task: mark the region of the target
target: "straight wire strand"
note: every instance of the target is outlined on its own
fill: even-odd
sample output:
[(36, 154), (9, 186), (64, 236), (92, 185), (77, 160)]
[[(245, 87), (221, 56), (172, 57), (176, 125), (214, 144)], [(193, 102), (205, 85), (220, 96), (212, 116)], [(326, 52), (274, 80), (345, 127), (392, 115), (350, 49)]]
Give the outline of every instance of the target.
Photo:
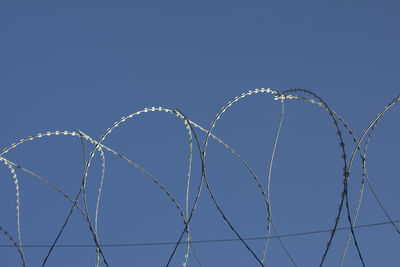
[[(175, 245), (178, 243), (176, 242), (150, 242), (146, 243), (127, 243), (105, 244), (100, 244), (101, 247), (127, 247), (150, 246)], [(286, 238), (304, 236), (331, 232), (334, 229), (324, 229), (322, 230), (318, 230), (305, 232), (289, 233), (290, 234), (271, 235), (268, 239)], [(192, 240), (189, 242), (193, 244), (212, 243), (216, 243), (229, 242), (240, 241), (240, 238), (230, 238), (228, 239), (214, 239), (196, 240)], [(398, 220), (381, 222), (377, 223), (365, 224), (354, 226), (353, 229), (358, 229), (374, 227), (396, 223), (400, 223), (400, 219)], [(53, 246), (59, 248), (86, 248), (84, 247), (92, 248), (97, 246), (94, 244), (60, 244)], [(51, 247), (51, 245), (22, 245), (23, 248), (47, 248)], [(243, 240), (252, 241), (261, 240), (265, 240), (268, 238), (264, 236), (263, 237), (250, 237), (242, 238)], [(351, 230), (349, 226), (345, 227), (339, 227), (335, 230), (338, 231)], [(1, 244), (0, 248), (10, 248), (15, 247), (12, 245)], [(186, 245), (188, 241), (181, 241), (178, 245)]]

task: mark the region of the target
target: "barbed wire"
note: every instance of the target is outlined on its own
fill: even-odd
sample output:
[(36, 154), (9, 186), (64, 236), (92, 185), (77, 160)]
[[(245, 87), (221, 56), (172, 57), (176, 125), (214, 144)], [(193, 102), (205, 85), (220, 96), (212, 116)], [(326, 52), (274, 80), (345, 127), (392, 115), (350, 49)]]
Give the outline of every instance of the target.
[[(291, 89), (280, 92), (276, 90), (262, 88), (248, 91), (230, 101), (224, 106), (211, 123), (209, 129), (204, 128), (190, 119), (180, 110), (161, 107), (146, 108), (123, 117), (106, 130), (97, 141), (80, 130), (72, 131), (50, 131), (25, 138), (4, 149), (0, 154), (0, 160), (8, 169), (15, 184), (16, 195), (17, 237), (15, 238), (0, 225), (0, 230), (10, 241), (11, 245), (0, 245), (0, 247), (16, 247), (20, 256), (22, 266), (27, 266), (27, 261), (22, 248), (35, 247), (49, 248), (41, 265), (45, 266), (55, 247), (96, 247), (96, 265), (111, 266), (101, 247), (167, 245), (173, 245), (174, 247), (165, 266), (169, 266), (176, 253), (178, 245), (186, 245), (183, 266), (187, 266), (191, 250), (198, 265), (202, 265), (192, 244), (201, 243), (239, 241), (258, 263), (262, 267), (269, 247), (268, 243), (270, 239), (277, 239), (281, 247), (293, 266), (298, 266), (297, 262), (285, 244), (282, 238), (328, 232), (330, 235), (319, 265), (323, 266), (337, 231), (350, 230), (339, 266), (343, 264), (349, 243), (352, 238), (361, 264), (366, 267), (364, 258), (354, 229), (387, 224), (391, 224), (399, 235), (400, 232), (395, 221), (380, 200), (367, 175), (366, 162), (367, 149), (378, 122), (389, 109), (399, 101), (400, 96), (393, 99), (370, 123), (358, 139), (349, 124), (320, 97), (311, 91), (303, 89)], [(271, 172), (282, 124), (285, 114), (284, 104), (293, 100), (301, 101), (313, 104), (327, 111), (334, 124), (341, 153), (340, 157), (343, 162), (343, 188), (340, 194), (339, 206), (333, 227), (329, 229), (289, 234), (280, 234), (272, 213), (270, 198), (270, 192)], [(158, 186), (161, 191), (166, 194), (177, 209), (183, 223), (182, 230), (176, 242), (161, 242), (118, 244), (103, 244), (99, 241), (98, 230), (98, 218), (104, 178), (105, 162), (105, 152), (109, 152), (123, 160), (138, 170)], [(105, 139), (118, 127), (133, 118), (149, 112), (163, 112), (176, 117), (182, 121), (188, 134), (189, 148), (185, 203), (183, 207), (165, 185), (161, 184), (157, 178), (126, 156), (103, 144)], [(229, 145), (212, 133), (217, 123), (226, 112), (235, 104), (251, 95), (264, 94), (271, 95), (273, 99), (281, 103), (281, 111), (279, 124), (277, 128), (270, 160), (266, 188), (262, 185), (261, 181), (249, 164)], [(252, 177), (264, 202), (267, 214), (266, 223), (266, 234), (262, 237), (246, 237), (242, 235), (223, 210), (221, 205), (215, 194), (207, 177), (207, 148), (211, 137), (232, 153), (247, 170)], [(5, 157), (7, 153), (21, 145), (33, 140), (60, 135), (78, 138), (82, 146), (83, 162), (83, 172), (79, 190), (75, 197), (69, 196), (61, 187), (57, 186), (50, 181)], [(19, 180), (16, 170), (20, 170), (35, 177), (58, 192), (72, 204), (64, 222), (60, 227), (57, 235), (51, 245), (23, 245), (21, 236), (20, 209), (20, 193)], [(190, 232), (190, 223), (198, 205), (203, 187), (207, 190), (216, 209), (236, 238), (226, 239), (192, 240)], [(58, 241), (75, 210), (79, 211), (84, 218), (94, 241), (94, 245), (59, 245)], [(355, 225), (363, 197), (365, 180), (371, 190), (376, 201), (386, 217), (387, 221), (373, 224)], [(101, 161), (101, 176), (96, 203), (94, 221), (89, 215), (86, 191), (88, 172), (96, 152), (100, 153)], [(350, 209), (348, 189), (352, 163), (357, 152), (361, 158), (362, 178), (360, 192), (356, 209), (353, 215)], [(201, 173), (197, 188), (193, 194), (195, 199), (190, 207), (189, 203), (191, 176), (193, 161), (193, 148), (197, 149), (200, 159)], [(265, 240), (263, 253), (260, 257), (249, 244), (250, 240)], [(354, 149), (346, 152), (344, 134), (347, 130), (354, 142)], [(337, 227), (344, 207), (348, 223), (348, 227)], [(85, 141), (90, 143), (94, 146), (87, 159)], [(200, 131), (205, 134), (204, 142), (201, 146), (196, 130)], [(79, 200), (83, 201), (83, 206), (78, 205)]]

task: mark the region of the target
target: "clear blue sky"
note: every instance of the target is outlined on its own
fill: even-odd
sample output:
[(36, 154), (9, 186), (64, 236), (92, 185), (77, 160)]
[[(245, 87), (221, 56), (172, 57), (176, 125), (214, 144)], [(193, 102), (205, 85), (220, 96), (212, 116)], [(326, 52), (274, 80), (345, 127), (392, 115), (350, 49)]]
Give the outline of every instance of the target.
[[(236, 96), (255, 88), (270, 88), (282, 91), (292, 88), (305, 88), (316, 93), (349, 123), (357, 137), (386, 105), (400, 93), (400, 34), (400, 4), (396, 1), (97, 1), (4, 1), (0, 2), (0, 66), (1, 120), (0, 143), (2, 150), (22, 138), (49, 131), (82, 131), (96, 140), (121, 117), (148, 107), (178, 108), (190, 119), (207, 129), (221, 108)], [(286, 100), (284, 119), (271, 176), (271, 200), (273, 219), (281, 235), (333, 228), (342, 190), (343, 162), (335, 127), (328, 113), (318, 106), (296, 100)], [(168, 196), (144, 174), (111, 153), (105, 151), (106, 167), (98, 221), (100, 244), (176, 242), (185, 224)], [(161, 182), (185, 209), (189, 143), (185, 126), (179, 118), (164, 112), (149, 112), (128, 120), (109, 135), (103, 143), (138, 164)], [(223, 146), (210, 139), (206, 155), (207, 178), (218, 202), (235, 229), (245, 238), (265, 236), (267, 218), (266, 207), (259, 189), (246, 168)], [(255, 172), (266, 191), (269, 162), (282, 106), (269, 94), (256, 94), (237, 102), (218, 121), (213, 132), (238, 152)], [(83, 171), (82, 145), (78, 137), (50, 136), (25, 143), (2, 156), (51, 181), (73, 198), (78, 193)], [(59, 193), (33, 176), (16, 169), (20, 192), (20, 218), (22, 243), (26, 245), (48, 245), (53, 242), (71, 207), (71, 203)], [(399, 106), (394, 106), (384, 116), (371, 140), (367, 156), (368, 176), (381, 201), (393, 219), (400, 220), (398, 167)], [(397, 266), (399, 261), (400, 236), (391, 225), (354, 229), (366, 266)], [(192, 241), (236, 238), (215, 207), (207, 190), (203, 188), (199, 202), (190, 224)], [(240, 241), (193, 244), (202, 266), (261, 266)], [(165, 266), (173, 245), (104, 247), (104, 255), (111, 266)], [(298, 266), (319, 266), (330, 232), (316, 234), (282, 238), (283, 243)], [(14, 237), (18, 238), (15, 185), (8, 166), (1, 162), (0, 174), (1, 226)], [(93, 266), (96, 261), (95, 247), (55, 248), (45, 266)], [(93, 239), (81, 214), (76, 209), (58, 243), (68, 245), (93, 244)], [(365, 187), (364, 196), (357, 222), (358, 226), (388, 221), (369, 189)], [(96, 152), (87, 176), (87, 199), (89, 212), (93, 221), (101, 172), (101, 159)], [(361, 183), (361, 162), (358, 155), (351, 170), (349, 193), (351, 216), (355, 211)], [(324, 266), (338, 266), (349, 231), (340, 231), (335, 235)], [(276, 239), (271, 239), (265, 262), (265, 266), (293, 266)], [(193, 203), (201, 172), (199, 153), (194, 143), (189, 205)], [(17, 248), (0, 247), (0, 266), (22, 266)], [(23, 250), (28, 266), (41, 266), (49, 248), (27, 248)], [(343, 266), (362, 266), (355, 245), (351, 240)], [(186, 247), (180, 246), (169, 266), (182, 266)], [(258, 257), (262, 257), (264, 240), (247, 241)], [(343, 130), (348, 156), (354, 148), (352, 137)], [(0, 232), (0, 245), (13, 245), (4, 234)], [(345, 211), (340, 218), (339, 227), (348, 227)], [(187, 266), (199, 266), (191, 252)], [(206, 135), (196, 128), (201, 144)], [(84, 142), (88, 157), (93, 145)]]

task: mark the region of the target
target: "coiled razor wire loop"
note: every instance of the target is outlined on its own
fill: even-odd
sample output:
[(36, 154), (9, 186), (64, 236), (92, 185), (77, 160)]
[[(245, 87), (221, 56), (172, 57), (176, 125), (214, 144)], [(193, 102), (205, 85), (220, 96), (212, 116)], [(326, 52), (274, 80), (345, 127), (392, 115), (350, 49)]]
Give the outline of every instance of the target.
[[(78, 210), (85, 220), (93, 237), (96, 250), (96, 265), (110, 266), (101, 248), (98, 235), (98, 218), (101, 196), (105, 174), (105, 151), (117, 156), (138, 170), (157, 185), (162, 192), (166, 194), (178, 211), (183, 220), (184, 226), (165, 266), (170, 264), (180, 243), (186, 243), (183, 267), (187, 267), (190, 249), (198, 265), (202, 266), (193, 246), (190, 233), (190, 223), (200, 199), (202, 188), (204, 183), (216, 208), (230, 229), (259, 264), (264, 267), (264, 262), (267, 257), (268, 243), (271, 236), (271, 228), (285, 253), (293, 265), (298, 266), (284, 244), (279, 234), (273, 219), (270, 197), (270, 185), (272, 173), (272, 168), (280, 132), (284, 117), (284, 102), (288, 100), (298, 100), (317, 105), (327, 111), (334, 123), (338, 137), (343, 161), (343, 189), (340, 196), (340, 202), (334, 225), (320, 263), (321, 267), (324, 263), (338, 229), (338, 224), (344, 206), (346, 208), (349, 233), (339, 265), (343, 264), (349, 243), (352, 238), (361, 264), (365, 266), (360, 247), (354, 230), (363, 197), (365, 181), (388, 221), (399, 235), (399, 229), (379, 198), (371, 183), (367, 173), (366, 162), (367, 149), (377, 124), (386, 112), (400, 100), (400, 96), (393, 99), (370, 123), (358, 139), (349, 124), (320, 97), (311, 91), (304, 89), (291, 89), (280, 92), (275, 90), (262, 88), (248, 91), (230, 101), (224, 106), (211, 123), (209, 129), (204, 128), (188, 118), (181, 110), (158, 107), (146, 108), (123, 117), (106, 130), (97, 141), (80, 130), (74, 131), (51, 131), (26, 138), (12, 144), (0, 153), (0, 160), (9, 170), (16, 189), (17, 231), (16, 239), (0, 225), (0, 230), (9, 240), (19, 253), (22, 266), (26, 267), (28, 262), (23, 252), (23, 246), (21, 234), (20, 194), (19, 179), (15, 170), (20, 170), (35, 177), (55, 190), (72, 204), (68, 214), (49, 250), (42, 264), (44, 266), (57, 243), (74, 210)], [(186, 190), (185, 208), (183, 209), (171, 192), (146, 170), (120, 153), (102, 143), (112, 131), (130, 118), (149, 112), (160, 111), (176, 116), (183, 121), (188, 133), (189, 149)], [(251, 247), (247, 244), (246, 240), (233, 225), (224, 212), (213, 191), (206, 172), (206, 152), (210, 137), (230, 151), (249, 172), (259, 189), (266, 206), (267, 218), (265, 244), (262, 257), (258, 256)], [(217, 122), (232, 105), (247, 97), (260, 93), (266, 93), (272, 95), (273, 99), (281, 102), (281, 112), (280, 119), (276, 132), (266, 180), (267, 184), (265, 190), (254, 171), (238, 152), (212, 133)], [(82, 146), (83, 162), (83, 172), (79, 190), (75, 198), (70, 197), (58, 186), (41, 176), (4, 157), (9, 151), (26, 142), (45, 137), (59, 135), (79, 137)], [(96, 152), (99, 152), (101, 159), (101, 174), (95, 209), (94, 224), (89, 214), (86, 191), (88, 171)], [(348, 184), (352, 164), (357, 151), (360, 155), (362, 171), (360, 194), (355, 212), (352, 217), (349, 205)], [(189, 203), (193, 147), (193, 138), (200, 156), (201, 172), (199, 182), (192, 206), (189, 210)], [(347, 156), (341, 127), (345, 128), (351, 136), (355, 144), (350, 157)], [(206, 136), (202, 147), (194, 128), (199, 129)], [(86, 160), (86, 152), (85, 141), (90, 142), (94, 147)], [(78, 201), (81, 197), (83, 201), (83, 208), (78, 205)], [(181, 241), (186, 233), (186, 242)], [(362, 148), (360, 143), (365, 139)]]
[[(209, 129), (206, 136), (203, 147), (203, 156), (205, 161), (206, 154), (206, 150), (208, 143), (209, 138), (214, 127), (215, 127), (216, 123), (227, 110), (234, 104), (240, 100), (250, 95), (260, 93), (267, 93), (272, 94), (278, 97), (282, 97), (278, 91), (267, 89), (262, 88), (262, 89), (249, 90), (247, 93), (243, 93), (227, 103), (216, 116)], [(217, 201), (212, 191), (205, 173), (205, 178), (206, 186), (215, 205), (217, 209), (223, 218), (230, 228), (240, 240), (246, 248), (262, 266), (264, 266), (263, 262), (255, 253), (249, 246), (225, 215)], [(268, 221), (271, 222), (273, 228), (276, 235), (279, 236), (276, 228), (273, 222), (270, 211), (271, 211), (269, 202), (268, 197), (263, 188), (261, 183), (258, 178), (254, 176), (255, 181), (260, 189), (265, 201), (267, 207), (268, 217)], [(294, 266), (298, 266), (297, 265), (284, 245), (281, 239), (278, 237), (278, 239), (282, 247)]]
[[(285, 94), (295, 92), (299, 92), (308, 94), (318, 99), (321, 104), (329, 113), (333, 120), (340, 142), (339, 144), (342, 151), (342, 157), (344, 166), (343, 169), (343, 189), (337, 215), (335, 219), (335, 223), (325, 250), (320, 263), (320, 266), (322, 266), (324, 262), (328, 252), (331, 246), (338, 224), (340, 218), (344, 203), (345, 203), (347, 212), (347, 217), (350, 225), (350, 229), (351, 233), (354, 238), (354, 242), (361, 262), (364, 267), (365, 265), (354, 231), (353, 226), (352, 220), (350, 215), (350, 211), (348, 199), (348, 180), (350, 176), (350, 169), (347, 162), (347, 155), (345, 149), (345, 145), (341, 130), (340, 129), (337, 118), (335, 117), (335, 113), (330, 109), (325, 101), (314, 93), (310, 91), (303, 89), (291, 89), (283, 92)], [(315, 102), (314, 100), (310, 100), (311, 104)], [(351, 159), (352, 160), (354, 156), (354, 152)], [(358, 143), (356, 147), (358, 147)]]
[[(360, 150), (362, 164), (362, 171), (363, 169), (362, 177), (362, 181), (363, 185), (365, 178), (378, 204), (385, 215), (395, 229), (397, 233), (400, 233), (399, 230), (379, 199), (368, 178), (366, 167), (366, 154), (369, 142), (375, 129), (377, 124), (384, 114), (394, 105), (400, 100), (400, 95), (395, 98), (378, 114), (374, 120), (372, 120), (368, 126), (363, 132), (361, 136), (358, 140), (356, 146), (353, 151), (351, 157), (349, 165), (349, 169), (351, 168), (354, 157), (356, 152), (359, 148), (361, 142), (369, 131), (370, 132), (365, 142), (362, 155)], [(356, 239), (354, 235), (349, 235), (348, 239), (347, 239), (345, 248), (341, 259), (340, 266), (343, 264), (349, 242), (352, 236)], [(362, 192), (359, 201), (360, 206), (361, 203)], [(351, 229), (353, 229), (354, 225), (350, 225)], [(355, 216), (354, 220), (354, 224), (357, 217)], [(357, 213), (358, 213), (359, 205), (357, 209)]]

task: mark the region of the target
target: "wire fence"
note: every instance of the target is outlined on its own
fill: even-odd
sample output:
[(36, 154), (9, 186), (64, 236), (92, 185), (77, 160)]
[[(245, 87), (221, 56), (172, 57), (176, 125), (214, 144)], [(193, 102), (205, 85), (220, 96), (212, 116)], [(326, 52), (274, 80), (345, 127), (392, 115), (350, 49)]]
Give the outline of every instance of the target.
[[(96, 248), (96, 266), (112, 266), (112, 261), (102, 249), (106, 247), (153, 246), (167, 245), (172, 247), (165, 266), (170, 266), (179, 246), (185, 246), (183, 266), (188, 266), (189, 258), (194, 258), (197, 265), (202, 267), (202, 259), (197, 255), (193, 243), (229, 242), (235, 241), (241, 243), (243, 247), (260, 266), (266, 266), (265, 262), (269, 255), (269, 242), (272, 238), (278, 241), (282, 250), (293, 266), (299, 266), (293, 254), (286, 245), (284, 238), (322, 233), (330, 233), (318, 266), (326, 265), (326, 258), (333, 245), (334, 238), (338, 231), (348, 230), (349, 234), (346, 240), (339, 265), (343, 265), (350, 244), (354, 245), (361, 266), (367, 266), (355, 229), (390, 224), (399, 235), (398, 220), (394, 219), (379, 197), (369, 179), (366, 166), (368, 145), (374, 134), (377, 124), (386, 112), (399, 101), (400, 96), (395, 98), (379, 112), (358, 137), (348, 123), (321, 98), (313, 92), (302, 89), (293, 89), (280, 92), (275, 90), (262, 88), (248, 91), (228, 102), (215, 117), (208, 129), (198, 124), (178, 109), (159, 107), (146, 108), (123, 117), (106, 130), (97, 140), (80, 130), (72, 131), (49, 131), (22, 139), (6, 148), (0, 154), (0, 161), (7, 167), (15, 185), (16, 217), (16, 235), (11, 235), (9, 230), (0, 225), (0, 230), (9, 241), (9, 244), (0, 244), (0, 248), (13, 247), (19, 252), (21, 266), (29, 266), (29, 260), (24, 253), (24, 248), (42, 247), (48, 249), (43, 258), (42, 266), (46, 265), (56, 247), (82, 247)], [(339, 194), (339, 206), (332, 228), (312, 231), (283, 234), (278, 233), (278, 226), (271, 210), (271, 189), (272, 170), (282, 124), (285, 117), (285, 106), (294, 100), (317, 106), (327, 112), (334, 124), (342, 162), (342, 190)], [(183, 226), (176, 241), (166, 242), (155, 241), (144, 243), (119, 243), (109, 244), (100, 242), (98, 228), (99, 213), (105, 174), (106, 153), (111, 153), (139, 171), (156, 185), (161, 193), (166, 195), (178, 211), (183, 222)], [(133, 118), (151, 112), (161, 112), (178, 117), (186, 127), (189, 149), (185, 201), (179, 201), (170, 190), (148, 171), (135, 162), (111, 147), (104, 145), (106, 138), (118, 127)], [(214, 134), (213, 130), (220, 119), (232, 106), (250, 96), (258, 94), (267, 94), (282, 105), (279, 122), (275, 135), (273, 148), (268, 168), (268, 172), (266, 187), (262, 184), (261, 179), (242, 156), (223, 140)], [(258, 193), (263, 200), (267, 212), (266, 223), (266, 231), (264, 236), (252, 237), (244, 236), (228, 217), (217, 199), (207, 174), (207, 150), (210, 139), (214, 139), (232, 153), (239, 163), (244, 166), (256, 184)], [(60, 135), (79, 139), (82, 149), (84, 167), (78, 193), (74, 196), (67, 194), (65, 190), (51, 181), (15, 162), (8, 159), (7, 154), (17, 147), (32, 141)], [(19, 172), (27, 173), (58, 192), (71, 204), (65, 220), (51, 244), (26, 244), (22, 243), (20, 200), (21, 194)], [(203, 194), (202, 191), (207, 191), (213, 205), (235, 237), (228, 239), (213, 239), (193, 240), (191, 234), (191, 222)], [(60, 239), (74, 212), (78, 212), (85, 220), (93, 240), (93, 244), (59, 244)], [(375, 200), (387, 219), (383, 222), (358, 225), (357, 220), (366, 185), (372, 191)], [(101, 158), (101, 173), (94, 216), (90, 216), (87, 198), (87, 177), (95, 155)], [(361, 160), (362, 180), (355, 210), (351, 210), (349, 191), (349, 180), (353, 162), (357, 156)], [(197, 163), (201, 173), (194, 192), (189, 190), (192, 184), (192, 167)], [(264, 240), (263, 253), (257, 253), (249, 244), (249, 240)], [(339, 221), (342, 216), (347, 220), (347, 227), (339, 227)], [(351, 135), (353, 144), (345, 144), (345, 135)], [(87, 150), (87, 143), (92, 145), (94, 149)], [(199, 162), (194, 162), (195, 154)]]

